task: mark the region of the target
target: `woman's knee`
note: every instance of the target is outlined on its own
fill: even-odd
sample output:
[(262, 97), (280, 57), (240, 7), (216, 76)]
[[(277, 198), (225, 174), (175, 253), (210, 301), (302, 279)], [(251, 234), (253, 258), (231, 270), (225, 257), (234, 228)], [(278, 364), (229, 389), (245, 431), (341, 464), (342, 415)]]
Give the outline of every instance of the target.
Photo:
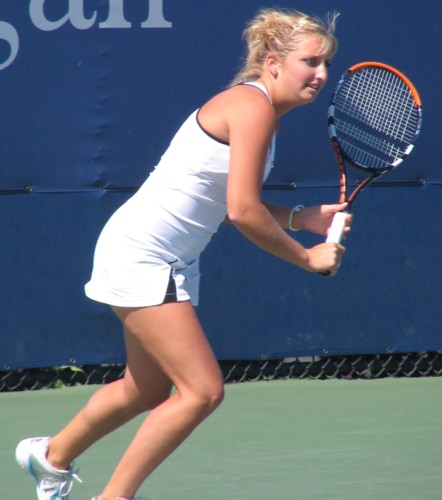
[(225, 393), (224, 390), (224, 386), (222, 382), (220, 382), (220, 383), (213, 387), (209, 395), (208, 404), (209, 408), (211, 408), (215, 409), (223, 402)]
[(222, 380), (218, 383), (213, 383), (208, 386), (203, 388), (196, 393), (196, 397), (194, 397), (194, 401), (197, 408), (197, 412), (202, 416), (207, 416), (211, 414), (216, 408), (218, 408), (223, 401), (225, 393), (224, 392), (224, 386)]

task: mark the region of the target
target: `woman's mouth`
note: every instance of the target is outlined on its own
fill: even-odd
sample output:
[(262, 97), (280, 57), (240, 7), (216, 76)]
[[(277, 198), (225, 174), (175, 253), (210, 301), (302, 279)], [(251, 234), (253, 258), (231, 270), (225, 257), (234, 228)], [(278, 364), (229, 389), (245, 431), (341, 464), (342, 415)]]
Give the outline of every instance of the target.
[(312, 84), (307, 84), (306, 87), (314, 91), (314, 93), (318, 93), (319, 92), (321, 88), (320, 84), (316, 83), (310, 83)]

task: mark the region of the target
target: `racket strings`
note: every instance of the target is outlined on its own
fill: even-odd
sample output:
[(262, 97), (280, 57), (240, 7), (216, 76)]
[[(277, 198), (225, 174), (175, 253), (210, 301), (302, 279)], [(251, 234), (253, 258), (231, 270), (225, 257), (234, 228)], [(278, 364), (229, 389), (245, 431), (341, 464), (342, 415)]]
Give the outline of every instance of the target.
[(337, 119), (335, 122), (336, 128), (340, 130), (339, 135), (339, 141), (343, 149), (350, 158), (360, 165), (370, 165), (370, 168), (377, 169), (387, 168), (390, 163), (394, 163), (398, 158), (402, 156), (402, 149), (392, 142), (385, 141), (382, 137), (370, 133), (366, 130), (350, 124), (346, 121)]
[(339, 137), (339, 141), (347, 155), (355, 160), (358, 164), (367, 165), (374, 169), (384, 169), (393, 166), (407, 155), (419, 129), (420, 114), (411, 92), (406, 83), (393, 73), (383, 69), (370, 67), (347, 75), (335, 97), (334, 108), (331, 112), (336, 133)]
[(403, 139), (409, 131), (414, 131), (418, 121), (417, 113), (412, 113), (415, 109), (415, 102), (407, 85), (393, 73), (375, 68), (371, 68), (353, 74), (353, 78), (349, 78), (346, 83), (347, 89), (339, 96), (343, 105), (342, 110), (374, 128), (396, 139)]

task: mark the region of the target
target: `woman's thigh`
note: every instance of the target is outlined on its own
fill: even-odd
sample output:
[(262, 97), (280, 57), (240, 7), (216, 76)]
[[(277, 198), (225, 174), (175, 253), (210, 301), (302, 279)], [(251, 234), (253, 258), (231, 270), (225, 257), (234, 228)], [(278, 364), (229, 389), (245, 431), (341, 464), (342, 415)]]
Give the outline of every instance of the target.
[(172, 384), (182, 391), (203, 392), (220, 390), (223, 384), (221, 372), (217, 361), (203, 331), (193, 307), (189, 301), (164, 304), (157, 306), (133, 309), (113, 307), (115, 312), (124, 325), (128, 369), (132, 380), (135, 385), (146, 384), (149, 380), (161, 382), (161, 386), (167, 387), (167, 383)]

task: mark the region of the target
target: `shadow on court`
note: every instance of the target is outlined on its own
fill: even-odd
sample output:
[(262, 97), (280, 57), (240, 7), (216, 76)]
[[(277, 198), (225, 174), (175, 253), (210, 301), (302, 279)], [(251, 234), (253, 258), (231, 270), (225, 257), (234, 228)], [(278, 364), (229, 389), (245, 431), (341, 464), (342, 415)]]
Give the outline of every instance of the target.
[[(247, 383), (226, 386), (226, 401), (150, 479), (138, 493), (152, 500), (293, 500), (297, 499), (376, 500), (420, 500), (441, 498), (442, 434), (440, 419), (442, 412), (442, 378), (420, 378), (416, 379), (387, 379), (368, 381), (325, 381), (295, 380)], [(31, 500), (35, 498), (33, 480), (21, 472), (15, 464), (14, 453), (16, 443), (22, 438), (37, 435), (49, 435), (57, 431), (95, 391), (96, 387), (86, 386), (53, 390), (0, 394), (1, 445), (0, 450), (0, 498), (7, 500)], [(77, 460), (83, 484), (75, 483), (70, 500), (88, 500), (101, 489), (137, 427), (138, 419), (100, 442)]]

